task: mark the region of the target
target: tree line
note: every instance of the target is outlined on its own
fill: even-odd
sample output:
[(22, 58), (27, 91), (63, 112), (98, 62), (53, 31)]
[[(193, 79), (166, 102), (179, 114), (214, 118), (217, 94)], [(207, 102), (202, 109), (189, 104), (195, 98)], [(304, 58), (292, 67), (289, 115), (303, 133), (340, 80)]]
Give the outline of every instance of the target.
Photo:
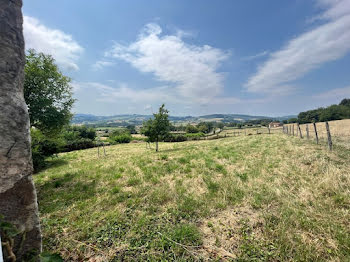
[(336, 120), (349, 119), (350, 117), (350, 99), (346, 98), (345, 98), (338, 104), (330, 105), (330, 106), (323, 108), (325, 107), (320, 107), (320, 108), (299, 113), (297, 118), (293, 118), (288, 120), (289, 121), (285, 121), (285, 123), (299, 123), (301, 124), (315, 122), (322, 122)]

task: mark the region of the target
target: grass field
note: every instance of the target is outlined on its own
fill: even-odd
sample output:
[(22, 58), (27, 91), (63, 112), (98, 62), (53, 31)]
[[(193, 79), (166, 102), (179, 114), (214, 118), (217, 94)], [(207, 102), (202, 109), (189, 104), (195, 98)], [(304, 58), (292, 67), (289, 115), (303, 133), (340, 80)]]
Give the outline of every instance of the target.
[[(345, 119), (343, 120), (339, 120), (329, 121), (329, 125), (330, 131), (332, 138), (333, 144), (350, 149), (350, 119)], [(316, 127), (318, 134), (319, 139), (321, 143), (326, 144), (327, 138), (327, 130), (326, 132), (325, 122), (316, 122)], [(308, 125), (304, 124), (300, 125), (302, 134), (306, 139), (306, 125), (309, 129), (309, 138), (315, 140), (315, 134), (313, 124), (309, 123)], [(296, 129), (296, 124), (294, 124), (295, 134), (297, 136)], [(286, 126), (292, 125), (291, 123)]]
[(146, 149), (144, 143), (116, 145), (107, 147), (107, 157), (97, 158), (97, 148), (61, 154), (57, 159), (53, 159), (49, 168), (37, 174), (34, 179), (38, 190), (38, 197), (45, 250), (60, 253), (67, 261), (208, 261), (350, 261), (350, 151), (339, 147), (334, 152), (328, 152), (326, 147), (283, 134), (259, 135), (232, 137), (214, 140), (177, 143), (161, 143), (159, 153)]

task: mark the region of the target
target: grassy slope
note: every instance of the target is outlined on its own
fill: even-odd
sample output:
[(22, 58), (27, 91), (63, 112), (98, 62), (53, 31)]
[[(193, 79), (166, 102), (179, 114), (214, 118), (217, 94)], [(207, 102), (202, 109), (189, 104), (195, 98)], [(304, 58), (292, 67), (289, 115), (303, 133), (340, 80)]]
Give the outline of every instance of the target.
[(350, 187), (350, 152), (338, 149), (332, 153), (327, 152), (325, 146), (318, 146), (296, 138), (276, 134), (235, 137), (210, 141), (200, 141), (160, 144), (161, 153), (157, 153), (145, 148), (145, 144), (131, 144), (106, 147), (108, 156), (98, 159), (97, 148), (63, 154), (53, 161), (51, 167), (35, 176), (42, 222), (45, 249), (58, 252), (68, 260), (75, 261), (90, 258), (97, 259), (90, 261), (149, 260), (173, 260), (182, 261), (223, 258), (240, 261), (330, 261), (350, 261), (350, 255)]

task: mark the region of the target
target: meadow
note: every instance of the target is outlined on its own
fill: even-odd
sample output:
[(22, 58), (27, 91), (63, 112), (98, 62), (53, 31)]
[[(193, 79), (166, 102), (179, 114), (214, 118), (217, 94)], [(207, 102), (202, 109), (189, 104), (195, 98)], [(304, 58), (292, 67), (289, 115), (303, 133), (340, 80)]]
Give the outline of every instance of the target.
[(67, 261), (251, 261), (350, 261), (350, 150), (339, 146), (331, 153), (322, 145), (279, 133), (230, 137), (213, 140), (192, 141), (177, 143), (160, 143), (160, 152), (145, 148), (145, 143), (125, 144), (106, 147), (107, 157), (98, 157), (96, 148), (65, 153), (51, 160), (48, 168), (35, 175), (44, 245), (44, 250), (58, 253)]
[[(329, 125), (330, 131), (332, 137), (332, 141), (335, 146), (339, 145), (348, 149), (350, 149), (350, 119), (343, 119), (345, 120), (340, 120), (328, 121)], [(326, 129), (325, 122), (317, 122), (316, 127), (320, 143), (325, 144), (327, 143), (327, 133)], [(300, 125), (301, 131), (304, 138), (306, 138), (306, 128), (308, 125), (310, 139), (315, 140), (315, 133), (314, 128), (312, 123), (304, 124)], [(295, 134), (297, 136), (296, 128), (296, 124), (294, 124)], [(292, 124), (287, 124), (287, 126), (294, 125)]]

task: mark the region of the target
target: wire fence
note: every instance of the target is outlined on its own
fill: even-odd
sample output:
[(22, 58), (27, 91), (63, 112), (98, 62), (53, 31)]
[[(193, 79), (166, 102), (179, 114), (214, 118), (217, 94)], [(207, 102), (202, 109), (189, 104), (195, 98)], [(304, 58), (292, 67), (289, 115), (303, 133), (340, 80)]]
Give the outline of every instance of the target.
[(283, 133), (293, 136), (297, 136), (303, 139), (307, 139), (312, 140), (319, 144), (326, 144), (331, 151), (334, 146), (340, 146), (345, 148), (350, 149), (350, 119), (345, 119), (343, 120), (336, 120), (332, 121), (303, 124), (300, 125), (296, 123), (292, 124), (287, 124), (283, 126)]

